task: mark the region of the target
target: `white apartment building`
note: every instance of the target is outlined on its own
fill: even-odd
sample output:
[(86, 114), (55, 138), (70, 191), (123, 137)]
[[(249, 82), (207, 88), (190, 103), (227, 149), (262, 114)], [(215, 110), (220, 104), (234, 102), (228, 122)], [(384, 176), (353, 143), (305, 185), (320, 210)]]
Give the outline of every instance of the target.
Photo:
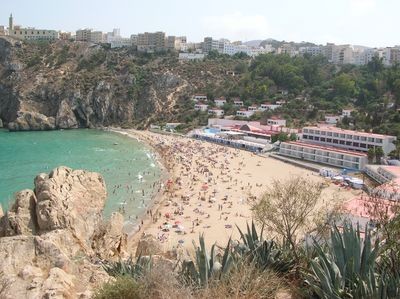
[(204, 112), (208, 110), (208, 105), (206, 104), (200, 103), (196, 103), (198, 104), (195, 104), (194, 108), (195, 110)]
[(250, 111), (254, 111), (255, 113), (258, 109), (258, 107), (256, 106), (249, 106), (248, 109)]
[(131, 39), (129, 38), (118, 38), (120, 39), (115, 39), (110, 41), (110, 44), (111, 48), (131, 47), (133, 44)]
[(292, 142), (282, 142), (280, 145), (279, 154), (290, 157), (333, 166), (341, 168), (346, 168), (350, 169), (363, 170), (368, 160), (366, 154), (362, 153), (344, 150), (331, 147), (326, 147), (318, 145), (311, 144), (300, 142), (294, 141)]
[(182, 61), (188, 61), (199, 60), (203, 60), (205, 58), (205, 54), (201, 53), (179, 53), (178, 59)]
[(282, 104), (278, 104), (264, 103), (265, 104), (261, 104), (259, 110), (263, 111), (270, 110), (274, 110), (282, 106), (280, 105)]
[(310, 47), (300, 47), (299, 49), (299, 53), (302, 55), (309, 54), (307, 55), (315, 56), (322, 55), (323, 53), (322, 47), (318, 46), (314, 46)]
[(225, 105), (227, 102), (225, 98), (223, 97), (219, 98), (214, 99), (214, 102), (217, 107), (221, 107)]
[(356, 151), (367, 152), (369, 148), (381, 147), (386, 155), (395, 149), (395, 145), (392, 142), (396, 140), (395, 136), (376, 134), (342, 129), (334, 127), (304, 127), (302, 131), (302, 141), (311, 143), (337, 147)]
[(351, 117), (351, 113), (355, 110), (351, 109), (343, 109), (342, 112), (341, 116), (342, 118), (345, 117)]
[(286, 120), (281, 118), (275, 117), (271, 117), (273, 118), (267, 119), (267, 125), (271, 125), (280, 126), (286, 127)]
[(243, 107), (244, 105), (243, 101), (239, 100), (234, 100), (233, 103), (234, 106), (237, 107)]
[(208, 100), (207, 95), (201, 94), (198, 94), (194, 95), (192, 99), (195, 101), (206, 101)]
[(236, 116), (249, 118), (250, 117), (255, 113), (255, 111), (251, 111), (243, 109), (240, 110), (239, 109), (236, 113)]
[(209, 109), (208, 112), (209, 115), (213, 115), (219, 117), (225, 116), (224, 115), (224, 110), (220, 109)]

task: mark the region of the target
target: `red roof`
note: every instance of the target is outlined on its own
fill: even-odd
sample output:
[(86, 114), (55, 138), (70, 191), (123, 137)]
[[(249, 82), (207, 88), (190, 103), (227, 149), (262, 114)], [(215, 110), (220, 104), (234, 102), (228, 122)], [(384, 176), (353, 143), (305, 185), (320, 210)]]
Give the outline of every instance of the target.
[(312, 144), (307, 143), (298, 141), (291, 141), (287, 142), (283, 142), (287, 144), (292, 144), (305, 147), (310, 148), (325, 150), (326, 150), (339, 153), (349, 154), (355, 156), (363, 157), (367, 157), (367, 154), (362, 153), (353, 151), (345, 150), (339, 148), (323, 146)]

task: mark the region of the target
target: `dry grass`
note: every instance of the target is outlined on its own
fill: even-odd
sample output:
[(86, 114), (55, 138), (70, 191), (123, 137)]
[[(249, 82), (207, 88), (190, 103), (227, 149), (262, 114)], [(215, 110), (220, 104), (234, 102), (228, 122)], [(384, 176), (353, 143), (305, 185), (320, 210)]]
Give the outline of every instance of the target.
[(240, 298), (242, 299), (269, 298), (291, 298), (290, 293), (283, 278), (278, 277), (276, 274), (270, 271), (264, 271), (262, 272), (253, 266), (245, 265), (241, 265), (236, 269), (224, 280), (215, 282), (210, 284), (209, 288), (197, 291), (195, 294), (195, 298)]

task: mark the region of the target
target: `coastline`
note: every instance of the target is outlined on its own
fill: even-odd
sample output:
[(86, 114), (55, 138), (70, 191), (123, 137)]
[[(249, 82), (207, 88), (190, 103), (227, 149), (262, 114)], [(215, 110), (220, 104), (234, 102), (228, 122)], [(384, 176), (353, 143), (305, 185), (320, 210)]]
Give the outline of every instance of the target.
[[(136, 140), (152, 151), (152, 152), (156, 157), (156, 161), (161, 170), (160, 181), (165, 183), (168, 179), (172, 179), (173, 175), (172, 176), (173, 169), (169, 165), (166, 160), (166, 158), (153, 142), (144, 135), (139, 130), (131, 129), (123, 129), (110, 127), (105, 129), (105, 130), (119, 134), (123, 135)], [(125, 232), (128, 236), (129, 243), (131, 247), (131, 249), (135, 250), (137, 246), (136, 246), (142, 235), (145, 230), (151, 225), (153, 221), (152, 217), (149, 217), (148, 211), (152, 211), (153, 216), (157, 214), (164, 200), (163, 196), (164, 190), (162, 185), (159, 190), (153, 195), (148, 206), (138, 218), (136, 221), (136, 225), (139, 226), (140, 224), (140, 229), (127, 232)]]
[[(311, 180), (326, 184), (320, 205), (321, 207), (332, 208), (337, 204), (354, 197), (357, 192), (347, 190), (329, 183), (314, 172), (267, 157), (258, 156), (249, 152), (179, 136), (162, 135), (154, 132), (112, 128), (113, 131), (141, 141), (152, 149), (167, 172), (164, 178), (173, 182), (173, 190), (167, 190), (163, 188), (153, 197), (152, 204), (147, 208), (152, 210), (152, 215), (144, 214), (140, 220), (143, 224), (140, 231), (132, 235), (130, 239), (133, 243), (132, 249), (143, 234), (150, 234), (157, 237), (165, 250), (180, 247), (188, 249), (192, 248), (192, 241), (197, 239), (199, 234), (204, 233), (208, 244), (217, 243), (224, 246), (229, 238), (239, 238), (236, 225), (244, 229), (247, 223), (251, 222), (252, 214), (248, 202), (249, 198), (261, 196), (267, 185), (274, 179), (285, 179), (291, 176), (308, 176)], [(180, 226), (184, 227), (184, 232), (175, 230)], [(164, 228), (165, 223), (172, 227)], [(204, 185), (208, 185), (207, 190), (203, 189)], [(153, 216), (157, 215), (155, 222)]]

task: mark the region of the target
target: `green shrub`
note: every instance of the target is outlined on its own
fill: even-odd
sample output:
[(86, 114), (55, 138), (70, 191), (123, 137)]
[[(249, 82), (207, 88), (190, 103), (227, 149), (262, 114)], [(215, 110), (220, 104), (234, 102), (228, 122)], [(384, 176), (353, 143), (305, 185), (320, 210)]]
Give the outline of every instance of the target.
[(114, 281), (103, 284), (101, 288), (98, 290), (94, 296), (95, 299), (137, 299), (146, 298), (143, 288), (131, 277), (125, 276), (120, 276)]

